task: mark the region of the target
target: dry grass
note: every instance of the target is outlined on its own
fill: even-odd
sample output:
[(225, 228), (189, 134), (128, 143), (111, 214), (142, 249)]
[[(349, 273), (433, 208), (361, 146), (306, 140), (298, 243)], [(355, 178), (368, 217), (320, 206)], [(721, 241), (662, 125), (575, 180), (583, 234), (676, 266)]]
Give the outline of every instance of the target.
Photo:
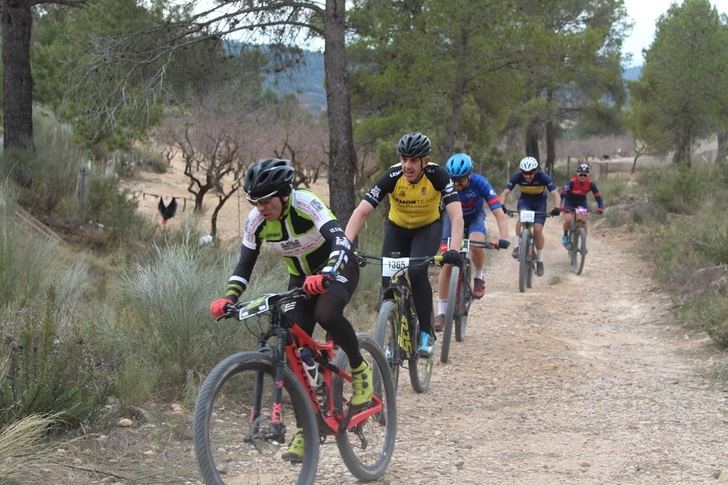
[(15, 483), (48, 482), (56, 473), (60, 473), (60, 466), (54, 463), (50, 458), (51, 451), (45, 439), (48, 431), (57, 421), (58, 415), (30, 415), (9, 425), (0, 431), (0, 483)]

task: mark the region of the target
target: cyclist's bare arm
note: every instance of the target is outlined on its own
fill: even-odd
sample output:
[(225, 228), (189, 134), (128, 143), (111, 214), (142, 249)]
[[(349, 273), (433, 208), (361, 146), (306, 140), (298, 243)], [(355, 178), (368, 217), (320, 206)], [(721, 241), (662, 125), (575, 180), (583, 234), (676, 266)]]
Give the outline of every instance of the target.
[(345, 233), (347, 237), (350, 241), (355, 241), (355, 239), (363, 227), (367, 219), (375, 209), (370, 203), (363, 199), (355, 209), (350, 217), (346, 226)]
[(558, 187), (550, 192), (554, 205), (554, 207), (560, 207), (561, 205), (561, 197)]
[(450, 203), (445, 206), (446, 210), (451, 222), (451, 248), (460, 248), (464, 231), (464, 224), (462, 212), (462, 207), (459, 200)]
[(502, 204), (505, 208), (506, 205), (506, 202), (508, 197), (511, 192), (511, 190), (507, 188), (505, 188), (500, 195), (500, 199)]
[(495, 217), (501, 239), (508, 240), (508, 226), (506, 217), (503, 209), (504, 208), (500, 207), (491, 211), (494, 216)]

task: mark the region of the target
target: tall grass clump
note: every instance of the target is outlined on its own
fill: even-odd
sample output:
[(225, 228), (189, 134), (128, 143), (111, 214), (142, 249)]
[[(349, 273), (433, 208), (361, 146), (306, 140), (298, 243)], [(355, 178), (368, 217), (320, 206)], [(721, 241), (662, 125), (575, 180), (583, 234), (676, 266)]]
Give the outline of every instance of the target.
[(0, 429), (0, 483), (11, 485), (26, 483), (53, 483), (53, 477), (61, 478), (60, 468), (51, 457), (53, 451), (45, 439), (47, 434), (58, 422), (58, 415), (31, 415)]
[[(122, 277), (116, 302), (117, 318), (109, 338), (119, 339), (116, 345), (121, 355), (126, 355), (117, 380), (117, 392), (121, 400), (144, 400), (145, 389), (139, 386), (129, 387), (137, 379), (143, 379), (149, 391), (153, 390), (165, 397), (177, 397), (194, 387), (203, 375), (224, 356), (236, 351), (254, 348), (256, 336), (235, 320), (215, 321), (209, 314), (210, 301), (223, 294), (227, 280), (235, 265), (238, 253), (219, 254), (211, 246), (199, 247), (191, 233), (184, 243), (158, 247), (152, 260), (128, 270)], [(280, 258), (268, 258), (264, 252), (258, 260), (251, 284), (243, 298), (252, 297), (264, 292), (284, 289), (287, 281), (285, 269)]]
[(15, 215), (17, 192), (13, 185), (6, 180), (0, 183), (0, 317), (3, 313), (3, 307), (14, 303), (22, 307), (37, 299), (53, 285), (62, 308), (69, 308), (76, 305), (88, 287), (87, 266), (85, 262), (61, 247), (59, 240), (50, 239), (43, 235), (34, 234), (30, 228), (18, 222)]

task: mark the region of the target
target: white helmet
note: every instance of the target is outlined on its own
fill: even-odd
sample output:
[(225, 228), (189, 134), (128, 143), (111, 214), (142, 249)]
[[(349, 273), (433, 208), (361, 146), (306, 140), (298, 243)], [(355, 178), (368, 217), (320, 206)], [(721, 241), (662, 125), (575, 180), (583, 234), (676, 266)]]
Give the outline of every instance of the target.
[(534, 170), (538, 168), (539, 164), (537, 160), (533, 157), (527, 156), (522, 159), (519, 164), (519, 167), (521, 171), (529, 172)]

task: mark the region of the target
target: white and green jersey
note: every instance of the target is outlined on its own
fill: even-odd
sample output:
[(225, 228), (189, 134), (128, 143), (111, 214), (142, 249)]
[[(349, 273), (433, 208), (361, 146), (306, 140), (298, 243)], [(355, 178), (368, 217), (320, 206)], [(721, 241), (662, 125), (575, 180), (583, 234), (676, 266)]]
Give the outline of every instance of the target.
[(313, 193), (306, 190), (293, 190), (289, 197), (281, 218), (274, 221), (267, 221), (256, 208), (252, 208), (245, 225), (240, 256), (237, 266), (229, 280), (226, 295), (238, 298), (247, 285), (263, 242), (284, 257), (290, 274), (296, 276), (315, 274), (319, 272), (338, 273), (340, 267), (348, 261), (351, 245), (334, 215), (324, 202)]

